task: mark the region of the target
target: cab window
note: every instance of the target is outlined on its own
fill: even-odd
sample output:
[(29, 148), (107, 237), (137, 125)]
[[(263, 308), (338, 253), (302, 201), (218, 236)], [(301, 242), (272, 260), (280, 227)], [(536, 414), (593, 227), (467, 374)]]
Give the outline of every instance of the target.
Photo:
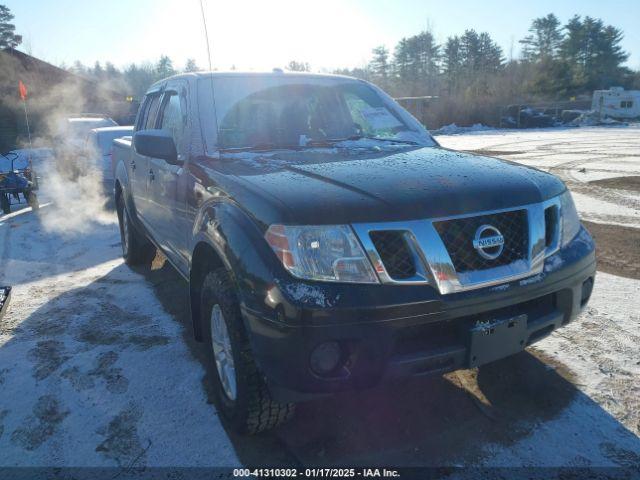
[(144, 125), (144, 129), (153, 129), (155, 128), (158, 106), (160, 99), (160, 95), (156, 93), (151, 99), (149, 103), (149, 108), (145, 120)]
[(167, 92), (164, 97), (160, 123), (160, 128), (170, 133), (174, 140), (178, 154), (184, 153), (184, 144), (186, 117), (186, 111), (184, 97), (175, 92)]

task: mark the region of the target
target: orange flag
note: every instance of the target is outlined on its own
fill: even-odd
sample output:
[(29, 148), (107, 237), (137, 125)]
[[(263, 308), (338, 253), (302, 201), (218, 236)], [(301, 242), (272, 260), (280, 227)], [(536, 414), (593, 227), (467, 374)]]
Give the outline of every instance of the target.
[(24, 83), (20, 80), (19, 81), (19, 92), (20, 96), (23, 101), (26, 100), (27, 94), (27, 89)]

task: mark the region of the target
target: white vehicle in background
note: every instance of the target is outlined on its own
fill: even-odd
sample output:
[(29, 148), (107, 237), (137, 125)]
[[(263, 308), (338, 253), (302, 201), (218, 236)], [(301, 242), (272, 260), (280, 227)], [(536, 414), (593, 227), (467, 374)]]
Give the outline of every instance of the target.
[(74, 179), (83, 174), (85, 165), (79, 163), (81, 159), (85, 154), (85, 147), (89, 134), (93, 129), (118, 126), (117, 122), (105, 115), (99, 114), (93, 114), (81, 113), (83, 114), (72, 115), (63, 119), (58, 126), (54, 139), (54, 152), (57, 167), (60, 173), (69, 178)]
[(612, 87), (608, 90), (598, 90), (594, 91), (592, 101), (592, 110), (599, 113), (601, 119), (606, 117), (610, 117), (616, 119), (629, 119), (640, 118), (640, 90), (629, 90), (625, 91), (623, 87)]
[(114, 183), (114, 173), (112, 165), (112, 160), (113, 140), (133, 134), (134, 126), (108, 126), (110, 127), (95, 128), (89, 131), (83, 150), (83, 155), (86, 159), (88, 165), (96, 168), (102, 175), (103, 183), (106, 191), (111, 193)]
[(117, 122), (105, 115), (99, 114), (87, 114), (83, 113), (76, 116), (71, 116), (67, 118), (65, 123), (61, 129), (68, 147), (72, 149), (75, 147), (79, 149), (83, 147), (91, 130), (99, 128), (118, 126)]
[(80, 114), (69, 116), (61, 120), (58, 124), (54, 136), (56, 141), (55, 148), (58, 152), (58, 157), (60, 153), (68, 154), (73, 156), (79, 154), (84, 146), (89, 132), (93, 129), (114, 126), (118, 126), (117, 122), (105, 115), (97, 114)]

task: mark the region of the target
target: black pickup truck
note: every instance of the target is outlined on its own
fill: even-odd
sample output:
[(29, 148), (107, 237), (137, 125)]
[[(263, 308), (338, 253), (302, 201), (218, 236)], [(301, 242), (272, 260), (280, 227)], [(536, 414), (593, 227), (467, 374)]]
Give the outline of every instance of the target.
[(138, 112), (134, 135), (114, 142), (115, 197), (120, 223), (124, 258), (128, 264), (145, 263), (158, 247), (190, 284), (190, 304), (195, 337), (209, 346), (218, 408), (237, 430), (252, 433), (274, 426), (292, 414), (294, 403), (343, 390), (367, 388), (389, 379), (423, 375), (479, 366), (518, 352), (576, 318), (590, 298), (595, 278), (594, 242), (580, 222), (570, 193), (559, 179), (547, 173), (502, 160), (443, 149), (418, 122), (381, 90), (366, 82), (342, 76), (283, 73), (232, 73), (188, 73), (157, 82), (147, 93)]

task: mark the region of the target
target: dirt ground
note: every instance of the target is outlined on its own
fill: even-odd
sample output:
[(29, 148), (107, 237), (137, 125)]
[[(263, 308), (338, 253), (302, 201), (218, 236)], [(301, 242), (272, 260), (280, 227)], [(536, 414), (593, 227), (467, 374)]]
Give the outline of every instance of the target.
[(592, 300), (579, 319), (519, 355), (473, 370), (460, 371), (441, 377), (421, 378), (299, 405), (295, 419), (277, 430), (254, 437), (239, 437), (229, 430), (212, 406), (203, 346), (193, 341), (188, 316), (186, 282), (158, 255), (153, 264), (133, 270), (121, 263), (118, 230), (112, 213), (93, 221), (85, 211), (82, 231), (74, 231), (62, 208), (44, 203), (39, 216), (26, 209), (0, 218), (0, 283), (15, 286), (8, 314), (0, 322), (0, 466), (113, 466), (124, 470), (140, 466), (394, 465), (399, 466), (640, 466), (640, 303), (639, 254), (640, 203), (635, 180), (640, 172), (640, 128), (601, 129), (501, 132), (437, 137), (446, 147), (482, 152), (559, 173), (575, 193), (578, 209), (598, 245), (599, 271)]
[(625, 190), (640, 193), (640, 176), (631, 176), (627, 177), (620, 177), (606, 178), (599, 180), (595, 180), (589, 183), (599, 186), (616, 190)]
[(596, 241), (597, 248), (596, 252), (598, 264), (598, 270), (620, 276), (636, 279), (640, 279), (640, 229), (615, 225), (609, 225), (585, 221), (584, 224)]

